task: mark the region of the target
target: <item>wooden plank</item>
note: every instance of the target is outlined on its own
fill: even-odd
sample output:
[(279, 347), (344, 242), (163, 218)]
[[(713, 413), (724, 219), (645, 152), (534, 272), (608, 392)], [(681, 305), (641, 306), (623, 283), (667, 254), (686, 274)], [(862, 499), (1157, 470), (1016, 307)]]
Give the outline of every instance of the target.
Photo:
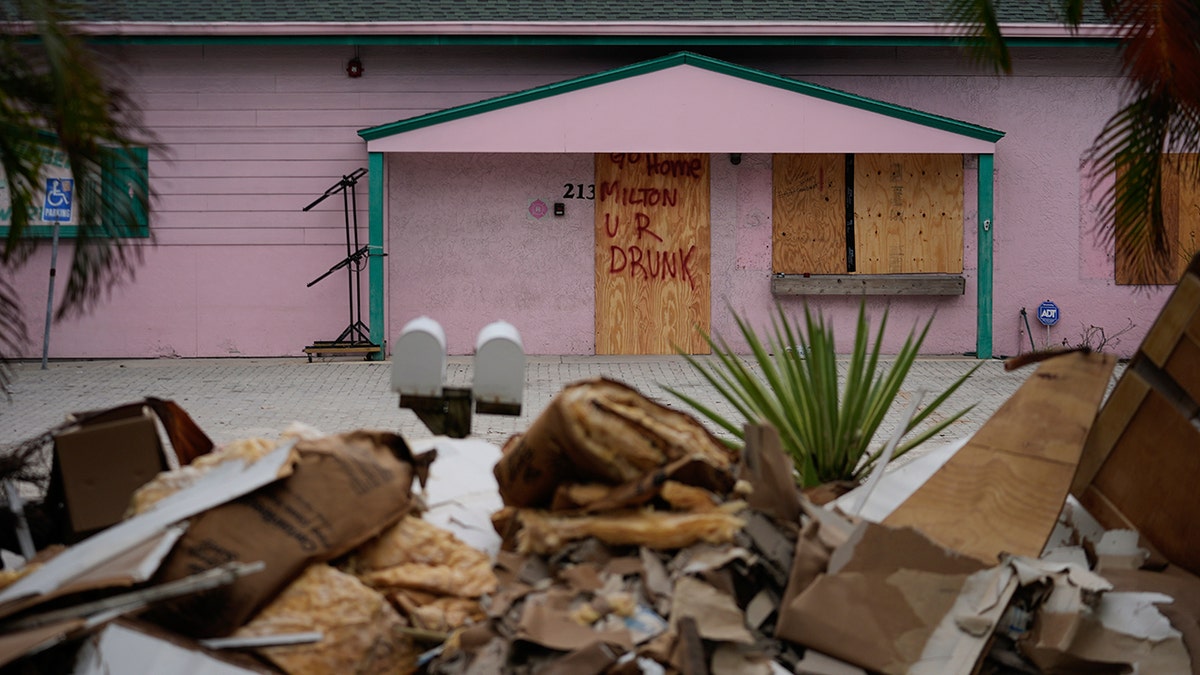
[(1196, 519), (1200, 473), (1200, 338), (1200, 255), (1196, 255), (1157, 318), (1097, 420), (1070, 491), (1106, 527), (1134, 528), (1168, 560), (1194, 573), (1200, 573), (1200, 520)]
[(1139, 377), (1135, 377), (1127, 370), (1121, 377), (1090, 430), (1070, 491), (1079, 499), (1098, 472), (1130, 420), (1149, 391), (1149, 384)]
[(595, 155), (596, 208), (595, 213), (596, 354), (672, 354), (676, 345), (690, 353), (706, 353), (709, 349), (697, 329), (708, 330), (710, 311), (710, 216), (709, 157), (705, 154), (632, 154), (618, 153)]
[(846, 273), (845, 156), (841, 154), (777, 154), (773, 156), (772, 187), (772, 271), (777, 274), (837, 274)]
[(912, 526), (940, 544), (990, 563), (1002, 552), (1038, 557), (1054, 526), (1071, 483), (1084, 443), (1108, 384), (1116, 358), (1108, 354), (1074, 352), (1046, 360), (956, 454), (883, 522), (892, 526)]
[(921, 296), (964, 295), (965, 279), (958, 275), (924, 274), (874, 275), (816, 275), (810, 276), (794, 275), (772, 276), (772, 294), (777, 295), (900, 295)]
[(1192, 401), (1200, 402), (1200, 340), (1196, 337), (1195, 332), (1200, 331), (1200, 311), (1193, 318), (1190, 330), (1180, 337), (1179, 341), (1166, 362), (1163, 369), (1168, 376), (1181, 388)]
[(863, 154), (855, 156), (854, 187), (855, 248), (856, 272), (866, 274), (926, 273), (961, 273), (963, 241), (963, 183), (961, 155), (925, 154)]
[[(1161, 368), (1174, 349), (1182, 334), (1192, 322), (1195, 315), (1200, 308), (1200, 270), (1189, 269), (1189, 273), (1181, 279), (1144, 339), (1139, 351)], [(1198, 266), (1193, 262), (1193, 269)]]
[[(1108, 528), (1131, 524), (1157, 549), (1173, 563), (1194, 573), (1200, 573), (1200, 520), (1197, 516), (1200, 500), (1196, 489), (1200, 482), (1200, 435), (1187, 419), (1157, 391), (1151, 388), (1089, 487), (1079, 498), (1085, 507)], [(1110, 509), (1094, 508), (1101, 498), (1111, 505)]]

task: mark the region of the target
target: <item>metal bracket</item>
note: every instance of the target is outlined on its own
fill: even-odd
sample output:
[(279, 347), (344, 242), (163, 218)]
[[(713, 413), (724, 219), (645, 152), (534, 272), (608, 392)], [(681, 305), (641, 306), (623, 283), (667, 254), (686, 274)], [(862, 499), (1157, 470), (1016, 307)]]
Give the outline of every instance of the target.
[(983, 230), (988, 233), (991, 229), (992, 222), (991, 219), (985, 219), (983, 222)]
[(400, 407), (411, 409), (434, 435), (444, 435), (454, 438), (466, 438), (471, 432), (472, 402), (472, 394), (469, 388), (460, 388), (444, 387), (441, 397), (432, 397), (404, 395), (400, 396)]

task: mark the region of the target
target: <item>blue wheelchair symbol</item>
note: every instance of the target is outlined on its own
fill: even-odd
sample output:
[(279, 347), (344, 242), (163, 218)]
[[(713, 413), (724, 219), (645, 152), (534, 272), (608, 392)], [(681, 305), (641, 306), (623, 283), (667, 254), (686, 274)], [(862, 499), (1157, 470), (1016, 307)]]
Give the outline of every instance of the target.
[(44, 203), (42, 214), (42, 220), (49, 222), (67, 222), (71, 221), (73, 185), (73, 179), (47, 178)]

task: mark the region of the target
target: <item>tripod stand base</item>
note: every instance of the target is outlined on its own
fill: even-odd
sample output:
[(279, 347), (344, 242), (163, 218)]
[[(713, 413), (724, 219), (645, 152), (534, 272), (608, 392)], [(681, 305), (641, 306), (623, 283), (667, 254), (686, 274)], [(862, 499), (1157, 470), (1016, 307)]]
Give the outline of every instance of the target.
[(382, 352), (382, 348), (378, 345), (368, 342), (334, 341), (316, 341), (311, 345), (306, 347), (302, 350), (308, 357), (309, 364), (311, 363), (314, 355), (336, 355), (340, 356), (361, 355), (366, 359), (370, 359), (371, 355)]

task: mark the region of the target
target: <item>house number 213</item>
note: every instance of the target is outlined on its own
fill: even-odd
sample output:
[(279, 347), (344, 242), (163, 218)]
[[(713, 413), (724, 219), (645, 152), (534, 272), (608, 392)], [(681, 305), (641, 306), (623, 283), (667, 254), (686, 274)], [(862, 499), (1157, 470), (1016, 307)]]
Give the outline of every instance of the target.
[(565, 189), (562, 199), (579, 199), (594, 200), (595, 188), (595, 184), (578, 184), (567, 183), (563, 185)]

